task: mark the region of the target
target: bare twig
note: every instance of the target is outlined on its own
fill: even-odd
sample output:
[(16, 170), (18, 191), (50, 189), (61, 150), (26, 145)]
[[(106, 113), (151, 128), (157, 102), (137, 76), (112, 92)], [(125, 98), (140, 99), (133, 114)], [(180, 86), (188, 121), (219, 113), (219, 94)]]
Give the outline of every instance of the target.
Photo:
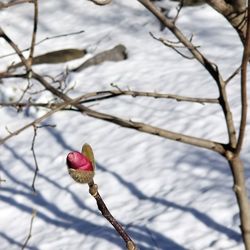
[(175, 24), (177, 20), (184, 5), (184, 0), (180, 0), (180, 2), (177, 8), (177, 13), (173, 20), (173, 21)]
[(71, 101), (67, 101), (62, 103), (45, 114), (31, 122), (13, 132), (9, 132), (9, 135), (1, 139), (0, 140), (0, 145), (5, 143), (6, 141), (15, 136), (19, 134), (28, 128), (35, 125), (35, 124), (39, 124), (39, 123), (52, 115), (60, 110), (67, 107), (68, 105), (72, 105), (75, 102), (77, 102), (86, 96), (84, 95), (74, 99), (71, 99)]
[[(74, 104), (74, 106), (83, 112), (92, 117), (112, 122), (121, 126), (132, 128), (140, 131), (149, 133), (161, 136), (172, 140), (179, 141), (193, 145), (210, 149), (222, 154), (226, 153), (224, 147), (219, 143), (213, 142), (209, 140), (202, 139), (173, 132), (157, 128), (146, 124), (129, 121), (113, 116), (98, 112), (90, 109), (80, 104)], [(217, 81), (221, 82), (221, 78), (217, 68), (215, 69), (213, 65), (208, 61), (176, 27), (171, 21), (164, 16), (162, 14), (150, 1), (146, 0), (139, 0), (144, 6), (148, 8), (173, 32), (176, 36), (190, 51), (204, 66), (211, 74)], [(74, 101), (63, 93), (56, 89), (46, 81), (43, 77), (36, 73), (30, 68), (25, 59), (23, 60), (23, 56), (21, 52), (15, 44), (7, 37), (2, 30), (5, 39), (13, 48), (17, 52), (25, 66), (27, 70), (32, 74), (33, 78), (40, 82), (46, 89), (65, 101), (69, 102)], [(230, 132), (233, 126), (231, 114), (228, 109), (227, 103), (227, 99), (222, 95), (221, 99), (222, 99), (224, 103), (223, 107), (226, 114), (228, 127)], [(221, 91), (225, 96), (226, 92)]]
[(197, 61), (201, 63), (203, 66), (213, 78), (217, 84), (219, 91), (220, 95), (219, 100), (225, 117), (228, 133), (230, 147), (235, 147), (236, 143), (236, 133), (235, 129), (232, 115), (227, 96), (226, 85), (216, 65), (208, 60), (198, 49), (196, 46), (194, 46), (190, 40), (186, 38), (186, 37), (170, 19), (163, 15), (159, 9), (149, 0), (137, 0), (161, 21), (176, 37), (191, 53), (195, 57)]
[[(84, 32), (84, 30), (81, 30), (79, 31), (67, 33), (62, 34), (49, 37), (47, 37), (43, 39), (36, 43), (36, 45), (38, 45), (48, 40), (59, 38), (65, 37), (69, 36), (76, 35), (80, 34)], [(28, 47), (27, 51), (29, 49)]]
[(0, 140), (0, 145), (6, 142), (10, 138), (36, 123), (38, 123), (45, 119), (56, 112), (72, 104), (74, 106), (81, 112), (85, 113), (89, 116), (95, 118), (111, 122), (121, 126), (134, 129), (143, 132), (159, 136), (173, 140), (189, 144), (200, 147), (203, 147), (217, 152), (224, 155), (225, 151), (224, 146), (220, 143), (212, 141), (191, 136), (185, 135), (162, 129), (143, 123), (134, 122), (130, 120), (123, 119), (118, 117), (95, 111), (77, 103), (84, 97), (80, 97), (75, 99), (72, 99), (55, 88), (46, 81), (43, 77), (36, 73), (32, 71), (32, 77), (38, 81), (49, 91), (61, 99), (63, 99), (65, 102), (59, 106), (53, 109), (41, 117), (23, 127), (11, 134)]
[(19, 98), (17, 102), (16, 100), (16, 103), (20, 103), (29, 89), (30, 89), (32, 85), (31, 86), (31, 82), (29, 78), (27, 78), (28, 83), (27, 84), (27, 85), (23, 91), (23, 92)]
[(33, 192), (36, 193), (35, 184), (36, 179), (39, 169), (39, 168), (36, 155), (35, 150), (35, 141), (37, 134), (37, 127), (34, 123), (33, 128), (34, 132), (32, 142), (31, 149), (34, 160), (35, 166), (34, 177), (33, 175), (32, 186)]
[(36, 210), (33, 210), (31, 218), (29, 232), (27, 237), (22, 247), (22, 250), (26, 248), (29, 241), (32, 236), (32, 233), (33, 223), (36, 216), (37, 212)]
[(0, 6), (0, 10), (6, 8), (19, 4), (28, 3), (32, 3), (35, 1), (33, 0), (12, 0), (7, 3), (2, 3), (1, 1)]
[[(159, 136), (172, 140), (181, 142), (200, 147), (203, 147), (217, 152), (224, 155), (225, 151), (224, 146), (220, 143), (212, 141), (191, 136), (189, 136), (162, 129), (143, 123), (134, 122), (130, 120), (123, 119), (118, 117), (95, 111), (84, 106), (80, 104), (73, 104), (78, 110), (86, 114), (91, 117), (103, 120), (114, 123), (123, 127), (131, 128), (139, 131)], [(46, 89), (65, 101), (72, 102), (72, 99), (66, 95), (56, 89), (51, 85), (41, 76), (33, 72), (32, 76), (43, 85)]]
[(33, 23), (34, 21), (33, 28), (32, 37), (30, 49), (30, 53), (28, 58), (28, 62), (31, 67), (32, 65), (33, 57), (34, 53), (36, 38), (37, 31), (38, 17), (38, 0), (34, 0), (34, 14)]
[(126, 244), (127, 249), (130, 250), (137, 250), (136, 244), (133, 241), (127, 233), (126, 230), (124, 230), (120, 223), (113, 217), (103, 200), (99, 192), (98, 191), (98, 187), (93, 181), (88, 184), (89, 186), (89, 193), (95, 198), (98, 208), (102, 214), (110, 223), (115, 229), (120, 236), (122, 237)]
[(9, 44), (18, 55), (21, 60), (27, 71), (28, 73), (30, 70), (30, 68), (27, 62), (27, 61), (18, 47), (7, 35), (1, 27), (0, 28), (0, 37), (4, 38), (8, 44)]
[[(178, 102), (187, 102), (198, 103), (204, 105), (205, 103), (214, 104), (218, 104), (219, 102), (217, 98), (200, 98), (183, 96), (170, 94), (166, 94), (153, 92), (147, 92), (139, 91), (125, 90), (120, 89), (116, 90), (111, 90), (92, 92), (85, 94), (83, 99), (79, 100), (78, 104), (90, 102), (103, 100), (124, 95), (134, 97), (132, 98), (141, 97), (150, 97), (158, 99), (170, 99), (174, 100)], [(62, 104), (54, 102), (46, 103), (39, 103), (28, 101), (30, 102), (22, 102), (18, 101), (16, 102), (0, 102), (0, 106), (7, 107), (13, 107), (18, 108), (29, 107), (33, 106), (36, 107), (43, 107), (51, 109), (52, 108), (56, 107)]]
[(201, 98), (182, 96), (178, 95), (168, 94), (153, 92), (136, 91), (130, 90), (123, 90), (119, 88), (120, 89), (114, 90), (100, 91), (92, 93), (89, 93), (89, 97), (92, 94), (93, 97), (97, 96), (97, 99), (89, 99), (92, 100), (99, 100), (100, 98), (99, 96), (104, 99), (107, 98), (124, 95), (135, 97), (150, 97), (158, 99), (170, 99), (174, 100), (178, 102), (184, 101), (185, 102), (192, 102), (202, 104), (208, 103), (213, 104), (219, 103), (217, 98)]
[(35, 151), (35, 142), (37, 135), (37, 131), (39, 128), (48, 127), (55, 127), (55, 125), (44, 125), (38, 126), (35, 124), (33, 124), (33, 128), (34, 132), (33, 136), (32, 141), (31, 149), (34, 160), (35, 165), (35, 169), (33, 178), (32, 182), (32, 186), (31, 186), (34, 193), (36, 193), (35, 183), (39, 169), (38, 163)]
[[(137, 0), (140, 2), (151, 12), (162, 21), (162, 22), (190, 51), (194, 56), (204, 67), (214, 79), (217, 84), (220, 95), (219, 100), (221, 106), (225, 117), (228, 131), (229, 142), (227, 146), (225, 147), (226, 151), (224, 155), (226, 158), (231, 168), (234, 182), (234, 189), (238, 203), (240, 216), (242, 236), (246, 250), (250, 250), (250, 209), (246, 185), (245, 186), (244, 167), (239, 156), (244, 138), (247, 115), (247, 96), (246, 79), (247, 65), (250, 53), (250, 20), (248, 19), (248, 25), (246, 38), (247, 40), (244, 50), (241, 73), (242, 71), (241, 86), (241, 97), (242, 107), (240, 131), (238, 141), (236, 137), (236, 133), (226, 90), (226, 82), (222, 79), (217, 66), (209, 61), (200, 53), (198, 49), (193, 46), (191, 42), (189, 43), (188, 41), (178, 28), (169, 20), (163, 16), (161, 14), (149, 0)], [(244, 32), (245, 22), (244, 17), (242, 18), (238, 32)], [(220, 1), (208, 1), (219, 5), (220, 2), (227, 10), (227, 3), (222, 0)], [(250, 16), (250, 0), (248, 2), (248, 17)], [(244, 33), (242, 39), (244, 42)], [(245, 12), (243, 9), (243, 16)], [(231, 17), (230, 16), (232, 22), (232, 15)]]
[[(84, 32), (84, 30), (80, 30), (80, 31), (68, 33), (63, 34), (59, 35), (58, 35), (47, 37), (43, 39), (36, 43), (35, 42), (35, 46), (39, 45), (44, 42), (49, 40), (58, 38), (65, 37), (69, 36), (76, 35), (80, 34)], [(0, 59), (3, 58), (17, 54), (14, 52), (12, 53), (10, 53), (0, 56)], [(21, 52), (23, 52), (27, 51), (31, 49), (29, 46), (28, 48), (22, 49)]]
[(0, 79), (7, 78), (26, 78), (27, 76), (26, 72), (25, 74), (14, 74), (6, 71), (4, 72), (0, 72)]
[(193, 56), (191, 57), (184, 54), (177, 49), (180, 48), (186, 48), (185, 46), (181, 45), (177, 45), (177, 44), (162, 38), (158, 38), (155, 36), (150, 32), (149, 33), (155, 40), (159, 41), (166, 46), (173, 49), (173, 50), (186, 59), (187, 59), (191, 60), (195, 58)]
[(238, 74), (239, 74), (239, 73), (241, 69), (241, 65), (225, 80), (226, 85), (227, 84)]
[(245, 134), (246, 125), (247, 121), (247, 104), (248, 106), (247, 99), (247, 72), (248, 62), (250, 55), (250, 6), (249, 8), (250, 1), (248, 1), (248, 13), (247, 26), (246, 41), (245, 43), (243, 55), (241, 67), (241, 120), (240, 124), (239, 135), (236, 148), (236, 154), (239, 154), (241, 150)]

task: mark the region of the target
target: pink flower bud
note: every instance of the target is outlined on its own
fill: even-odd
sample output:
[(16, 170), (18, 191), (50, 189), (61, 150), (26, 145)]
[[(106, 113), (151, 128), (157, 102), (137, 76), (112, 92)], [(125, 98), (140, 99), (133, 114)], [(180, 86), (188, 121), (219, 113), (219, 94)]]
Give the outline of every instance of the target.
[(79, 152), (75, 151), (76, 152), (70, 152), (67, 157), (67, 164), (69, 168), (72, 168), (76, 170), (91, 171), (93, 171), (93, 167), (92, 164), (88, 158)]
[(84, 155), (79, 152), (75, 152), (70, 152), (67, 157), (67, 162), (68, 170), (70, 175), (76, 182), (83, 183), (89, 183), (93, 180), (94, 174), (94, 170), (92, 162)]

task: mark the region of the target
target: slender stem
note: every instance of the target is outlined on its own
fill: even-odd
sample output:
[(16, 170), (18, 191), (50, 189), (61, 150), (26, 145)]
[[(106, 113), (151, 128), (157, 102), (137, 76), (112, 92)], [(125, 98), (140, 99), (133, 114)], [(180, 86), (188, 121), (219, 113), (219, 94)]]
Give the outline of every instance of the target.
[(55, 113), (65, 108), (69, 105), (71, 105), (75, 102), (77, 102), (81, 99), (84, 98), (85, 95), (78, 97), (74, 99), (71, 99), (71, 101), (66, 101), (62, 103), (56, 107), (50, 110), (50, 111), (43, 115), (31, 122), (13, 132), (12, 132), (7, 136), (1, 139), (0, 140), (0, 145), (5, 143), (6, 141), (22, 132), (28, 128), (37, 124), (41, 122), (49, 117)]
[(33, 223), (36, 216), (37, 212), (36, 210), (33, 210), (30, 223), (29, 233), (21, 249), (24, 250), (26, 248), (29, 241), (32, 236)]
[(249, 3), (250, 5), (250, 0), (248, 2), (248, 9), (247, 28), (246, 39), (244, 49), (242, 61), (241, 74), (241, 120), (240, 124), (239, 135), (236, 148), (236, 154), (239, 154), (241, 150), (243, 142), (245, 136), (245, 132), (247, 121), (247, 105), (248, 107), (247, 98), (247, 72), (248, 62), (250, 55), (250, 8)]
[(32, 37), (31, 41), (30, 52), (28, 60), (30, 67), (32, 64), (33, 58), (35, 46), (36, 40), (37, 29), (38, 19), (38, 0), (34, 0), (34, 15), (33, 22), (34, 20), (33, 28)]
[(11, 1), (7, 3), (0, 3), (0, 10), (4, 8), (6, 8), (19, 4), (28, 3), (32, 3), (35, 1), (33, 0), (15, 0)]
[[(81, 31), (67, 33), (59, 35), (52, 36), (48, 37), (46, 37), (35, 43), (36, 46), (39, 45), (44, 42), (52, 39), (60, 38), (68, 36), (76, 35), (80, 34), (84, 32), (84, 30), (79, 30)], [(14, 52), (6, 54), (0, 56), (0, 59), (3, 58), (11, 56), (17, 54)], [(21, 52), (23, 52), (27, 51), (31, 49), (32, 48), (28, 47), (26, 48), (21, 50)]]
[[(78, 103), (83, 103), (95, 101), (99, 101), (107, 99), (125, 95), (126, 96), (130, 96), (134, 98), (139, 97), (151, 97), (157, 99), (170, 99), (174, 100), (178, 102), (187, 102), (196, 103), (204, 105), (206, 103), (213, 104), (217, 104), (219, 103), (218, 99), (214, 98), (201, 98), (184, 96), (169, 94), (160, 93), (152, 92), (134, 91), (112, 90), (109, 90), (105, 91), (90, 92), (86, 95), (86, 99), (78, 101), (80, 102)], [(46, 103), (26, 102), (0, 102), (0, 106), (18, 107), (37, 106), (50, 108), (58, 105), (60, 104), (55, 102), (51, 103)], [(27, 77), (27, 75), (24, 76)]]
[(21, 51), (18, 47), (12, 40), (4, 31), (0, 26), (0, 37), (2, 37), (13, 49), (17, 54), (21, 60), (27, 71), (28, 73), (30, 70), (30, 68), (27, 62), (27, 61)]
[(102, 214), (110, 223), (115, 229), (120, 236), (122, 237), (126, 244), (127, 249), (130, 250), (135, 250), (137, 249), (136, 245), (130, 237), (125, 230), (121, 225), (113, 216), (110, 212), (103, 200), (99, 192), (98, 191), (98, 187), (93, 181), (88, 184), (89, 186), (89, 193), (95, 198), (98, 208)]
[(35, 169), (33, 178), (32, 182), (32, 186), (31, 186), (34, 193), (36, 193), (36, 191), (35, 184), (39, 169), (38, 163), (35, 151), (35, 142), (37, 134), (37, 127), (35, 124), (33, 125), (34, 133), (32, 141), (31, 149), (35, 165)]

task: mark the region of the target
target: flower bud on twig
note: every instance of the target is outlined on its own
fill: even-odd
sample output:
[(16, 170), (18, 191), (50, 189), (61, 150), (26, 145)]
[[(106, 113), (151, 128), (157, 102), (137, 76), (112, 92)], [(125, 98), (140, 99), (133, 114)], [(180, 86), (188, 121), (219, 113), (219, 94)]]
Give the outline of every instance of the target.
[(70, 175), (76, 182), (83, 183), (89, 183), (93, 180), (94, 174), (94, 168), (92, 162), (86, 156), (79, 152), (75, 151), (74, 152), (70, 152), (67, 157), (67, 162), (68, 170)]

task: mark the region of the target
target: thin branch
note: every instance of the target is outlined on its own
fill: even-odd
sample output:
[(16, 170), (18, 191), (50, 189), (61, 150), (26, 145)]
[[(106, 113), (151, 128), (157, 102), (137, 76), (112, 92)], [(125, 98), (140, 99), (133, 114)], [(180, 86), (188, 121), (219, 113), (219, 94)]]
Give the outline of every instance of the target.
[[(69, 33), (66, 33), (62, 34), (49, 37), (47, 37), (43, 39), (36, 43), (36, 45), (38, 45), (48, 40), (59, 38), (70, 36), (75, 35), (81, 34), (82, 33), (86, 31), (83, 30), (78, 31)], [(30, 48), (26, 49), (27, 50)]]
[[(170, 94), (166, 94), (153, 92), (133, 91), (129, 90), (124, 90), (118, 89), (120, 90), (111, 90), (103, 91), (91, 92), (85, 95), (85, 98), (80, 100), (77, 104), (90, 102), (103, 100), (124, 95), (134, 97), (132, 98), (141, 97), (150, 97), (158, 99), (171, 99), (176, 101), (179, 102), (183, 101), (186, 102), (198, 103), (204, 105), (205, 103), (214, 104), (218, 104), (219, 102), (217, 98), (199, 98), (183, 96)], [(51, 109), (52, 108), (56, 107), (61, 104), (60, 103), (50, 102), (52, 103), (47, 103), (25, 102), (21, 102), (17, 101), (19, 102), (0, 102), (0, 106), (7, 107), (13, 107), (17, 108), (30, 107), (32, 106), (37, 107), (42, 107)]]
[(177, 45), (172, 42), (162, 38), (158, 38), (155, 36), (150, 32), (150, 34), (155, 40), (159, 41), (166, 46), (173, 49), (173, 50), (186, 59), (187, 59), (191, 60), (195, 58), (193, 57), (191, 57), (184, 54), (177, 49), (180, 48), (185, 48), (185, 46), (181, 45)]
[(30, 49), (30, 53), (28, 58), (28, 62), (31, 67), (33, 59), (33, 58), (35, 46), (37, 30), (38, 18), (38, 0), (34, 0), (34, 9), (33, 28), (31, 44)]
[[(213, 150), (224, 155), (225, 151), (224, 147), (222, 144), (208, 140), (198, 138), (177, 133), (170, 131), (157, 128), (146, 124), (129, 121), (120, 118), (95, 111), (88, 108), (80, 104), (73, 104), (79, 111), (83, 112), (92, 117), (108, 121), (119, 125), (125, 127), (136, 129), (136, 130), (148, 133), (153, 134), (173, 140), (178, 141), (200, 147), (203, 147), (208, 149)], [(60, 98), (69, 103), (74, 101), (73, 100), (52, 86), (41, 76), (33, 71), (32, 70), (27, 63), (26, 60), (22, 60), (27, 70), (32, 73), (32, 77), (38, 81), (49, 91)], [(208, 71), (214, 71), (214, 66), (205, 59), (200, 53), (184, 35), (178, 31), (177, 34), (177, 38), (180, 37), (180, 41), (184, 44), (188, 43), (188, 47), (191, 52), (193, 52), (193, 55), (201, 59), (204, 64), (205, 64)], [(7, 42), (11, 42), (11, 45), (22, 59), (23, 56), (20, 51), (17, 47), (10, 39), (6, 39)], [(8, 139), (8, 135), (6, 138), (0, 141), (0, 144), (4, 143)], [(163, 20), (167, 20), (167, 25), (170, 21), (164, 17), (163, 15)], [(173, 27), (173, 32), (176, 33), (175, 31), (176, 27)], [(216, 71), (216, 78), (218, 76), (218, 71)], [(49, 117), (50, 112), (46, 113)], [(10, 138), (14, 135), (9, 135)], [(161, 11), (159, 13), (161, 16)], [(157, 7), (156, 9), (158, 14)], [(230, 112), (226, 114), (230, 114)]]
[(28, 73), (30, 70), (30, 68), (27, 62), (27, 61), (18, 47), (7, 35), (1, 27), (0, 28), (0, 37), (2, 37), (13, 49), (18, 55), (21, 60), (27, 71)]
[(29, 233), (22, 247), (22, 250), (24, 250), (26, 248), (29, 241), (32, 236), (32, 233), (33, 223), (36, 216), (37, 212), (36, 210), (33, 210), (30, 223)]
[[(247, 25), (246, 42), (245, 42), (243, 55), (241, 67), (241, 120), (240, 124), (239, 135), (235, 152), (237, 156), (240, 153), (244, 139), (245, 135), (245, 131), (247, 122), (247, 104), (248, 106), (247, 97), (247, 72), (248, 62), (250, 55), (250, 7), (248, 7), (248, 14)], [(250, 2), (249, 0), (248, 2), (248, 6), (249, 6)]]
[(227, 96), (226, 89), (226, 85), (216, 65), (208, 60), (198, 49), (197, 47), (193, 45), (191, 41), (187, 39), (185, 35), (179, 30), (172, 20), (171, 20), (164, 15), (151, 1), (147, 0), (137, 0), (161, 21), (163, 25), (165, 25), (176, 37), (191, 53), (195, 57), (197, 61), (199, 61), (212, 77), (217, 84), (219, 90), (220, 96), (219, 100), (225, 117), (228, 133), (229, 144), (233, 148), (236, 144), (236, 131), (234, 125), (233, 119)]
[(175, 24), (177, 20), (184, 5), (184, 0), (180, 0), (180, 2), (177, 8), (177, 13), (173, 20), (174, 24)]
[(238, 74), (239, 74), (239, 73), (241, 69), (241, 65), (225, 80), (226, 85), (227, 84)]
[(88, 182), (89, 188), (89, 193), (95, 198), (98, 208), (102, 214), (110, 223), (115, 229), (120, 236), (122, 237), (126, 244), (127, 249), (130, 250), (137, 250), (136, 244), (133, 241), (127, 233), (123, 228), (120, 223), (116, 220), (110, 212), (103, 200), (99, 192), (98, 191), (98, 187), (93, 181), (89, 183)]
[[(63, 34), (59, 35), (58, 35), (47, 37), (43, 39), (36, 43), (35, 42), (35, 46), (39, 45), (44, 42), (50, 40), (58, 38), (65, 37), (69, 36), (76, 35), (80, 34), (84, 32), (84, 30), (80, 30), (80, 31), (68, 33)], [(0, 56), (0, 59), (3, 58), (11, 56), (17, 54), (14, 52), (12, 53), (11, 53)], [(26, 48), (20, 51), (23, 52), (27, 51), (31, 49), (29, 46), (28, 48)]]
[(32, 3), (35, 1), (33, 0), (11, 0), (13, 1), (9, 1), (8, 3), (2, 3), (1, 1), (0, 6), (0, 10), (6, 8), (19, 4), (28, 3)]
[[(103, 98), (107, 97), (108, 98), (115, 96), (128, 95), (126, 96), (137, 97), (150, 97), (158, 99), (172, 99), (178, 102), (182, 101), (187, 102), (191, 102), (203, 104), (206, 103), (214, 104), (219, 103), (218, 99), (214, 98), (199, 98), (183, 96), (178, 95), (168, 94), (154, 92), (150, 92), (136, 91), (128, 90), (116, 89), (118, 90), (113, 90), (101, 91), (93, 93), (93, 97), (94, 96), (105, 95)], [(92, 93), (89, 93), (90, 96)]]
[(36, 193), (35, 184), (36, 179), (39, 169), (39, 168), (36, 155), (35, 150), (35, 141), (37, 134), (37, 127), (34, 123), (33, 128), (34, 132), (33, 136), (32, 141), (31, 149), (34, 160), (35, 166), (34, 177), (33, 175), (32, 186), (33, 192)]
[(33, 124), (33, 128), (34, 132), (33, 136), (32, 141), (31, 149), (35, 165), (35, 169), (33, 178), (32, 182), (32, 186), (31, 186), (34, 193), (36, 193), (35, 183), (39, 170), (38, 162), (37, 159), (35, 151), (35, 142), (37, 135), (38, 128), (39, 129), (45, 127), (55, 127), (55, 125), (44, 125), (38, 126), (35, 124)]
[(4, 72), (0, 72), (0, 79), (7, 78), (25, 78), (27, 77), (27, 73), (23, 74), (15, 74), (5, 71)]
[[(80, 104), (76, 104), (72, 104), (80, 111), (86, 114), (91, 117), (103, 120), (119, 125), (123, 127), (131, 128), (139, 131), (155, 135), (172, 140), (181, 142), (192, 145), (209, 149), (217, 152), (224, 155), (225, 151), (224, 146), (220, 143), (212, 141), (191, 136), (185, 135), (162, 129), (143, 123), (135, 122), (107, 114), (95, 111), (87, 107)], [(32, 77), (38, 81), (49, 91), (58, 97), (68, 102), (72, 102), (72, 99), (66, 95), (56, 89), (51, 85), (41, 76), (33, 72)]]
[(18, 100), (18, 101), (15, 102), (17, 103), (21, 102), (27, 92), (31, 87), (32, 86), (31, 83), (30, 79), (28, 77), (27, 80), (28, 82), (26, 87), (23, 91), (23, 92)]
[(13, 132), (9, 132), (9, 135), (1, 139), (0, 140), (0, 145), (4, 144), (6, 141), (15, 136), (19, 134), (28, 128), (35, 125), (36, 124), (38, 124), (52, 115), (57, 112), (65, 108), (69, 105), (72, 105), (75, 101), (76, 103), (83, 98), (85, 98), (85, 95), (83, 95), (79, 97), (74, 99), (71, 99), (71, 101), (66, 101), (62, 103), (45, 114), (31, 122)]
[(49, 84), (43, 77), (39, 75), (32, 71), (33, 78), (40, 82), (46, 89), (61, 99), (63, 99), (65, 102), (50, 111), (44, 115), (32, 122), (19, 129), (0, 140), (0, 145), (4, 143), (9, 139), (16, 135), (17, 135), (34, 124), (40, 123), (42, 121), (56, 112), (65, 108), (69, 105), (73, 105), (80, 111), (86, 114), (91, 117), (107, 121), (121, 126), (134, 129), (143, 132), (155, 135), (172, 140), (181, 142), (192, 145), (209, 149), (217, 152), (221, 154), (225, 153), (224, 147), (221, 143), (199, 138), (185, 135), (162, 129), (143, 123), (134, 122), (130, 120), (123, 119), (118, 117), (95, 111), (84, 106), (78, 103), (81, 99), (86, 98), (89, 94), (73, 99), (70, 98)]
[(173, 21), (165, 16), (151, 1), (147, 0), (138, 0), (140, 3), (159, 19), (176, 37), (191, 53), (198, 60), (217, 82), (218, 80), (218, 72), (213, 63), (212, 63), (206, 58), (200, 52), (192, 43), (189, 39), (187, 39), (185, 35), (181, 32), (173, 22)]

